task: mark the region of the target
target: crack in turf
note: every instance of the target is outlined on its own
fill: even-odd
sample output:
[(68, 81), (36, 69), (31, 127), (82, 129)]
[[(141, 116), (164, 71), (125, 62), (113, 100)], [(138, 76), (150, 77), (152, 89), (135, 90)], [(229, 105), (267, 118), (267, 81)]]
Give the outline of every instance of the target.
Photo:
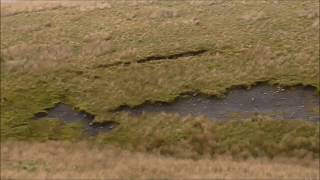
[(106, 68), (118, 66), (126, 66), (130, 65), (134, 63), (143, 64), (141, 63), (146, 63), (154, 61), (171, 61), (182, 60), (178, 58), (189, 57), (198, 56), (203, 54), (207, 52), (209, 50), (204, 49), (200, 49), (202, 50), (189, 51), (176, 54), (166, 55), (159, 55), (151, 56), (132, 62), (118, 62), (110, 64), (102, 64), (95, 67), (98, 68)]
[(206, 50), (198, 50), (196, 51), (190, 51), (177, 54), (175, 54), (164, 56), (150, 56), (143, 59), (138, 60), (137, 62), (139, 63), (143, 63), (152, 61), (165, 60), (178, 60), (178, 58), (187, 57), (197, 56), (202, 54), (208, 51)]

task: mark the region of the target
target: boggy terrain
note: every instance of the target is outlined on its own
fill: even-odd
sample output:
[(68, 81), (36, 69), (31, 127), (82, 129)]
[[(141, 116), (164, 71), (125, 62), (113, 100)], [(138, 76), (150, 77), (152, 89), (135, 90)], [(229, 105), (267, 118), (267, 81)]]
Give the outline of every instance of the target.
[[(276, 0), (256, 1), (247, 0), (239, 1), (218, 0), (206, 1), (159, 1), (44, 1), (1, 3), (1, 143), (11, 140), (35, 141), (60, 140), (76, 141), (83, 140), (102, 145), (106, 144), (119, 147), (123, 149), (183, 158), (210, 158), (227, 155), (236, 158), (260, 157), (309, 159), (314, 162), (319, 160), (319, 124), (305, 120), (319, 116), (315, 93), (320, 93), (319, 74), (319, 2), (315, 0), (297, 1), (280, 1)], [(114, 112), (122, 107), (138, 108), (147, 103), (174, 103), (183, 94), (194, 93), (217, 97), (232, 95), (232, 87), (252, 87), (252, 92), (259, 82), (265, 82), (270, 87), (311, 87), (315, 90), (292, 99), (299, 104), (310, 97), (315, 97), (310, 106), (295, 114), (298, 120), (288, 121), (291, 116), (271, 116), (262, 112), (247, 116), (242, 116), (227, 107), (228, 113), (216, 117), (216, 122), (205, 116), (181, 116), (169, 113), (143, 114), (139, 116), (133, 116), (125, 112)], [(57, 104), (67, 104), (70, 111), (83, 112), (93, 116), (86, 122), (81, 121), (68, 123), (59, 116), (51, 116), (49, 110), (55, 108)], [(94, 133), (89, 137), (86, 129), (94, 128), (100, 124), (117, 124), (111, 131)], [(264, 105), (274, 108), (272, 101)], [(264, 96), (256, 95), (253, 100), (258, 100)], [(40, 114), (44, 115), (40, 119), (34, 118)]]
[(248, 90), (238, 88), (232, 90), (226, 94), (226, 97), (215, 98), (202, 95), (197, 95), (196, 93), (182, 96), (173, 102), (167, 103), (160, 102), (152, 103), (146, 103), (132, 108), (123, 106), (123, 107), (116, 110), (122, 112), (128, 112), (133, 115), (138, 116), (144, 113), (167, 113), (174, 114), (176, 113), (182, 116), (203, 116), (215, 120), (225, 120), (247, 118), (259, 114), (266, 115), (275, 118), (286, 120), (295, 120), (300, 119), (319, 122), (319, 97), (314, 88), (309, 87), (296, 87), (288, 89), (277, 87), (272, 87), (264, 85), (260, 85)]

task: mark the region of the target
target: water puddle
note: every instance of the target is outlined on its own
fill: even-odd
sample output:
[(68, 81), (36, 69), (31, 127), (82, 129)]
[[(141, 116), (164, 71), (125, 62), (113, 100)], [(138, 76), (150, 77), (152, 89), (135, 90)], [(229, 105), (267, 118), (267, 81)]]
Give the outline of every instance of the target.
[(47, 118), (56, 118), (62, 120), (66, 123), (70, 123), (81, 122), (84, 124), (85, 131), (89, 134), (91, 135), (95, 135), (101, 132), (108, 132), (115, 128), (115, 127), (119, 125), (118, 123), (112, 121), (108, 121), (101, 123), (93, 123), (94, 116), (88, 113), (75, 111), (72, 107), (66, 104), (60, 103), (53, 108), (49, 109), (48, 108), (46, 112), (41, 112), (36, 114), (35, 117), (36, 120), (44, 120)]
[(126, 106), (118, 109), (117, 112), (127, 112), (134, 116), (139, 116), (144, 113), (173, 113), (178, 114), (181, 116), (204, 116), (211, 119), (222, 120), (226, 120), (232, 118), (248, 118), (259, 114), (269, 116), (278, 119), (291, 120), (298, 119), (319, 122), (319, 101), (320, 99), (316, 92), (316, 89), (311, 87), (304, 87), (300, 86), (288, 88), (274, 87), (266, 85), (259, 85), (249, 89), (239, 88), (231, 90), (224, 98), (210, 97), (202, 95), (197, 95), (193, 96), (189, 95), (182, 96), (175, 101), (170, 103), (146, 103), (136, 107), (132, 108)]

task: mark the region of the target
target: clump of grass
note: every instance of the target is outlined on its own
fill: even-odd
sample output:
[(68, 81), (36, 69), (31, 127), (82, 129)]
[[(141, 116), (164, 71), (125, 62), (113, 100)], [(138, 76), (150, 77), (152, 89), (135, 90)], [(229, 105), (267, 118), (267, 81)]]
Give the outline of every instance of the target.
[(76, 1), (78, 0), (70, 1), (58, 1), (60, 0), (48, 2), (49, 1), (43, 1), (25, 0), (27, 1), (22, 0), (18, 0), (10, 3), (1, 2), (1, 16), (12, 16), (25, 13), (39, 12), (43, 11), (54, 10), (62, 8), (76, 8), (80, 10), (81, 11), (88, 11), (92, 10), (99, 9), (111, 8), (110, 4), (106, 2), (104, 3), (92, 1), (93, 2)]
[(101, 147), (85, 142), (72, 143), (66, 142), (57, 142), (49, 141), (41, 143), (37, 142), (13, 142), (7, 141), (1, 143), (1, 178), (8, 179), (43, 179), (47, 178), (52, 179), (107, 179), (148, 179), (152, 178), (171, 179), (183, 178), (210, 179), (214, 178), (223, 179), (232, 179), (242, 177), (258, 179), (290, 179), (319, 178), (319, 162), (310, 160), (292, 159), (285, 158), (270, 160), (260, 158), (256, 159), (239, 160), (235, 160), (227, 156), (219, 156), (214, 159), (200, 159), (196, 161), (191, 159), (179, 159), (157, 155), (153, 155), (142, 153), (133, 153), (111, 146)]
[[(301, 121), (292, 121), (294, 122), (272, 120), (263, 118), (258, 120), (219, 122), (210, 122), (209, 120), (202, 118), (195, 119), (190, 117), (182, 119), (177, 116), (161, 115), (156, 116), (144, 116), (138, 119), (132, 119), (125, 117), (118, 119), (120, 126), (112, 133), (99, 136), (97, 142), (116, 144), (129, 149), (140, 150), (150, 152), (157, 152), (161, 154), (179, 157), (195, 157), (207, 156), (212, 157), (222, 154), (228, 154), (237, 158), (260, 157), (266, 157), (273, 158), (277, 156), (295, 157), (306, 158), (304, 157), (319, 158), (319, 148), (318, 139), (319, 133), (318, 126), (314, 124)], [(305, 154), (300, 154), (302, 150)]]
[(219, 156), (214, 159), (201, 159), (196, 161), (189, 159), (179, 159), (141, 153), (134, 153), (122, 150), (112, 146), (103, 147), (95, 146), (89, 143), (83, 142), (74, 143), (49, 141), (42, 143), (32, 143), (8, 141), (1, 143), (1, 178), (28, 179), (41, 179), (45, 178), (56, 179), (76, 178), (79, 179), (121, 179), (126, 178), (138, 179), (161, 178), (169, 179), (178, 178), (196, 178), (204, 179), (208, 178), (231, 179), (242, 177), (258, 179), (267, 179), (319, 178), (319, 162), (317, 161), (290, 159), (285, 158), (272, 160), (260, 159), (249, 159), (244, 161), (234, 160), (228, 156)]

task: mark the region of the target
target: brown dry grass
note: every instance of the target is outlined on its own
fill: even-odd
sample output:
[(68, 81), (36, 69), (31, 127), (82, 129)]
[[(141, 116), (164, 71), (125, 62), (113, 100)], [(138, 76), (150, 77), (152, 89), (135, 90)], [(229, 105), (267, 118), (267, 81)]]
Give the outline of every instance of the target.
[(239, 161), (226, 157), (218, 157), (212, 160), (206, 159), (195, 160), (187, 159), (178, 159), (154, 155), (139, 153), (134, 153), (122, 150), (109, 146), (98, 147), (84, 142), (79, 143), (55, 142), (38, 143), (16, 142), (5, 142), (1, 144), (1, 179), (13, 178), (16, 179), (81, 179), (124, 179), (169, 178), (175, 178), (203, 179), (207, 178), (236, 179), (242, 178), (245, 179), (251, 178), (258, 179), (319, 179), (319, 162), (288, 159), (267, 160), (265, 159), (252, 159)]
[(1, 4), (1, 16), (9, 16), (16, 15), (22, 13), (38, 12), (42, 11), (51, 10), (62, 8), (77, 8), (81, 11), (89, 11), (97, 9), (111, 8), (111, 6), (108, 2), (96, 1), (80, 1), (74, 0), (68, 1), (54, 0), (55, 1), (30, 0), (24, 1), (26, 0), (4, 0)]

